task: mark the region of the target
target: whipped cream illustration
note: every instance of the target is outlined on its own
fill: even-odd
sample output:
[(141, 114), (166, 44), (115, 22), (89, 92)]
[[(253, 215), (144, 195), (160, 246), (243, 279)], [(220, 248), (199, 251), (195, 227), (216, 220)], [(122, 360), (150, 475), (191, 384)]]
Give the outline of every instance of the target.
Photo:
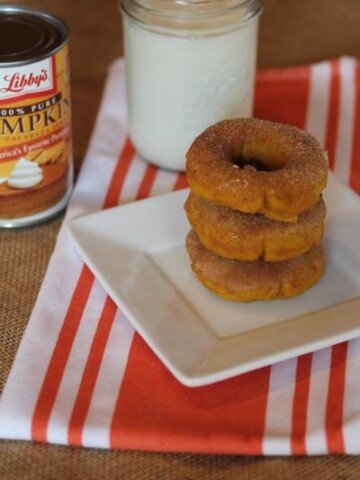
[(9, 187), (16, 189), (24, 189), (32, 187), (38, 184), (42, 181), (43, 177), (43, 173), (41, 167), (35, 162), (31, 162), (24, 158), (20, 158), (16, 163), (11, 171), (7, 182)]

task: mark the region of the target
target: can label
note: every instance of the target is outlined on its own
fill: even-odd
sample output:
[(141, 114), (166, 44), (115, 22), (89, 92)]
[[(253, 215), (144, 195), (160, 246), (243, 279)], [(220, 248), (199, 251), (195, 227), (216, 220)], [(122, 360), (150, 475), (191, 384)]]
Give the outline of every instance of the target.
[(48, 208), (61, 199), (68, 187), (71, 158), (71, 110), (69, 70), (67, 46), (66, 43), (58, 52), (47, 58), (19, 67), (0, 68), (0, 218), (16, 218), (39, 212)]

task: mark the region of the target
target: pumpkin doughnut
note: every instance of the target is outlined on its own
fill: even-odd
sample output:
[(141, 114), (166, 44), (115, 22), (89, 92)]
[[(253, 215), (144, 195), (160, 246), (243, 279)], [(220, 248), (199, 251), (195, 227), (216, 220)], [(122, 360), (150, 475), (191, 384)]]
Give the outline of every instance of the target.
[(190, 188), (199, 196), (218, 204), (247, 213), (261, 213), (274, 220), (296, 222), (299, 214), (318, 202), (320, 196), (327, 183), (327, 158), (316, 139), (309, 134), (293, 126), (256, 119), (235, 119), (222, 121), (208, 128), (195, 139), (187, 154), (186, 172)]
[(325, 254), (322, 245), (315, 246), (303, 255), (286, 261), (273, 263), (265, 262), (261, 260), (253, 262), (244, 262), (223, 258), (206, 249), (201, 243), (195, 231), (191, 230), (186, 239), (186, 245), (191, 261), (192, 269), (201, 283), (212, 292), (225, 299), (240, 302), (246, 302), (258, 300), (269, 300), (290, 298), (300, 294), (309, 288), (319, 280), (323, 272), (325, 264)]
[(271, 220), (260, 214), (247, 214), (218, 205), (205, 200), (191, 192), (188, 197), (185, 204), (185, 210), (191, 226), (196, 230), (201, 242), (206, 248), (223, 257), (245, 261), (253, 261), (261, 258), (265, 261), (270, 262), (284, 261), (302, 254), (307, 251), (313, 246), (319, 243), (323, 235), (326, 208), (322, 197), (318, 203), (299, 215), (297, 223), (280, 222)]

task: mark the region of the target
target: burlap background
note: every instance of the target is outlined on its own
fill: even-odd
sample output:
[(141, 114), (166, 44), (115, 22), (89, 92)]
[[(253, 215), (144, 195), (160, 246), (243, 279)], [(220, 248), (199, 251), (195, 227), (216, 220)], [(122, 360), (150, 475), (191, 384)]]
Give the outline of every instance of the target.
[[(358, 480), (360, 476), (360, 458), (348, 457), (292, 458), (273, 458), (269, 459), (245, 457), (155, 454), (78, 449), (20, 442), (2, 441), (0, 445), (0, 480), (42, 480), (115, 479), (138, 480), (158, 479), (185, 480), (229, 479), (310, 480)], [(303, 63), (344, 54), (360, 55), (360, 0), (266, 0), (266, 8), (261, 25), (259, 60), (260, 66), (281, 65)], [(63, 16), (70, 25), (74, 115), (75, 161), (80, 165), (88, 140), (97, 108), (108, 63), (122, 52), (120, 24), (115, 0), (13, 0), (13, 3), (20, 3), (48, 8)], [(46, 225), (19, 231), (0, 233), (0, 389), (3, 387), (39, 289), (61, 222), (59, 218)]]

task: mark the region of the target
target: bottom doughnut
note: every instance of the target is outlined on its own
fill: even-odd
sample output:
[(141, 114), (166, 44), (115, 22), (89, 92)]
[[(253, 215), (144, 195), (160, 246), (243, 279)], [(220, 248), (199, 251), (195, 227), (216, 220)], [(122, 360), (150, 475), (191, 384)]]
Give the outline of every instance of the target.
[(286, 261), (271, 263), (260, 260), (252, 262), (246, 262), (227, 259), (218, 256), (204, 247), (195, 231), (191, 229), (186, 240), (186, 247), (190, 257), (192, 269), (201, 283), (212, 292), (224, 299), (239, 302), (248, 302), (258, 300), (270, 300), (291, 298), (300, 294), (307, 290), (319, 280), (323, 273), (325, 265), (325, 253), (322, 245), (315, 246), (301, 256)]

